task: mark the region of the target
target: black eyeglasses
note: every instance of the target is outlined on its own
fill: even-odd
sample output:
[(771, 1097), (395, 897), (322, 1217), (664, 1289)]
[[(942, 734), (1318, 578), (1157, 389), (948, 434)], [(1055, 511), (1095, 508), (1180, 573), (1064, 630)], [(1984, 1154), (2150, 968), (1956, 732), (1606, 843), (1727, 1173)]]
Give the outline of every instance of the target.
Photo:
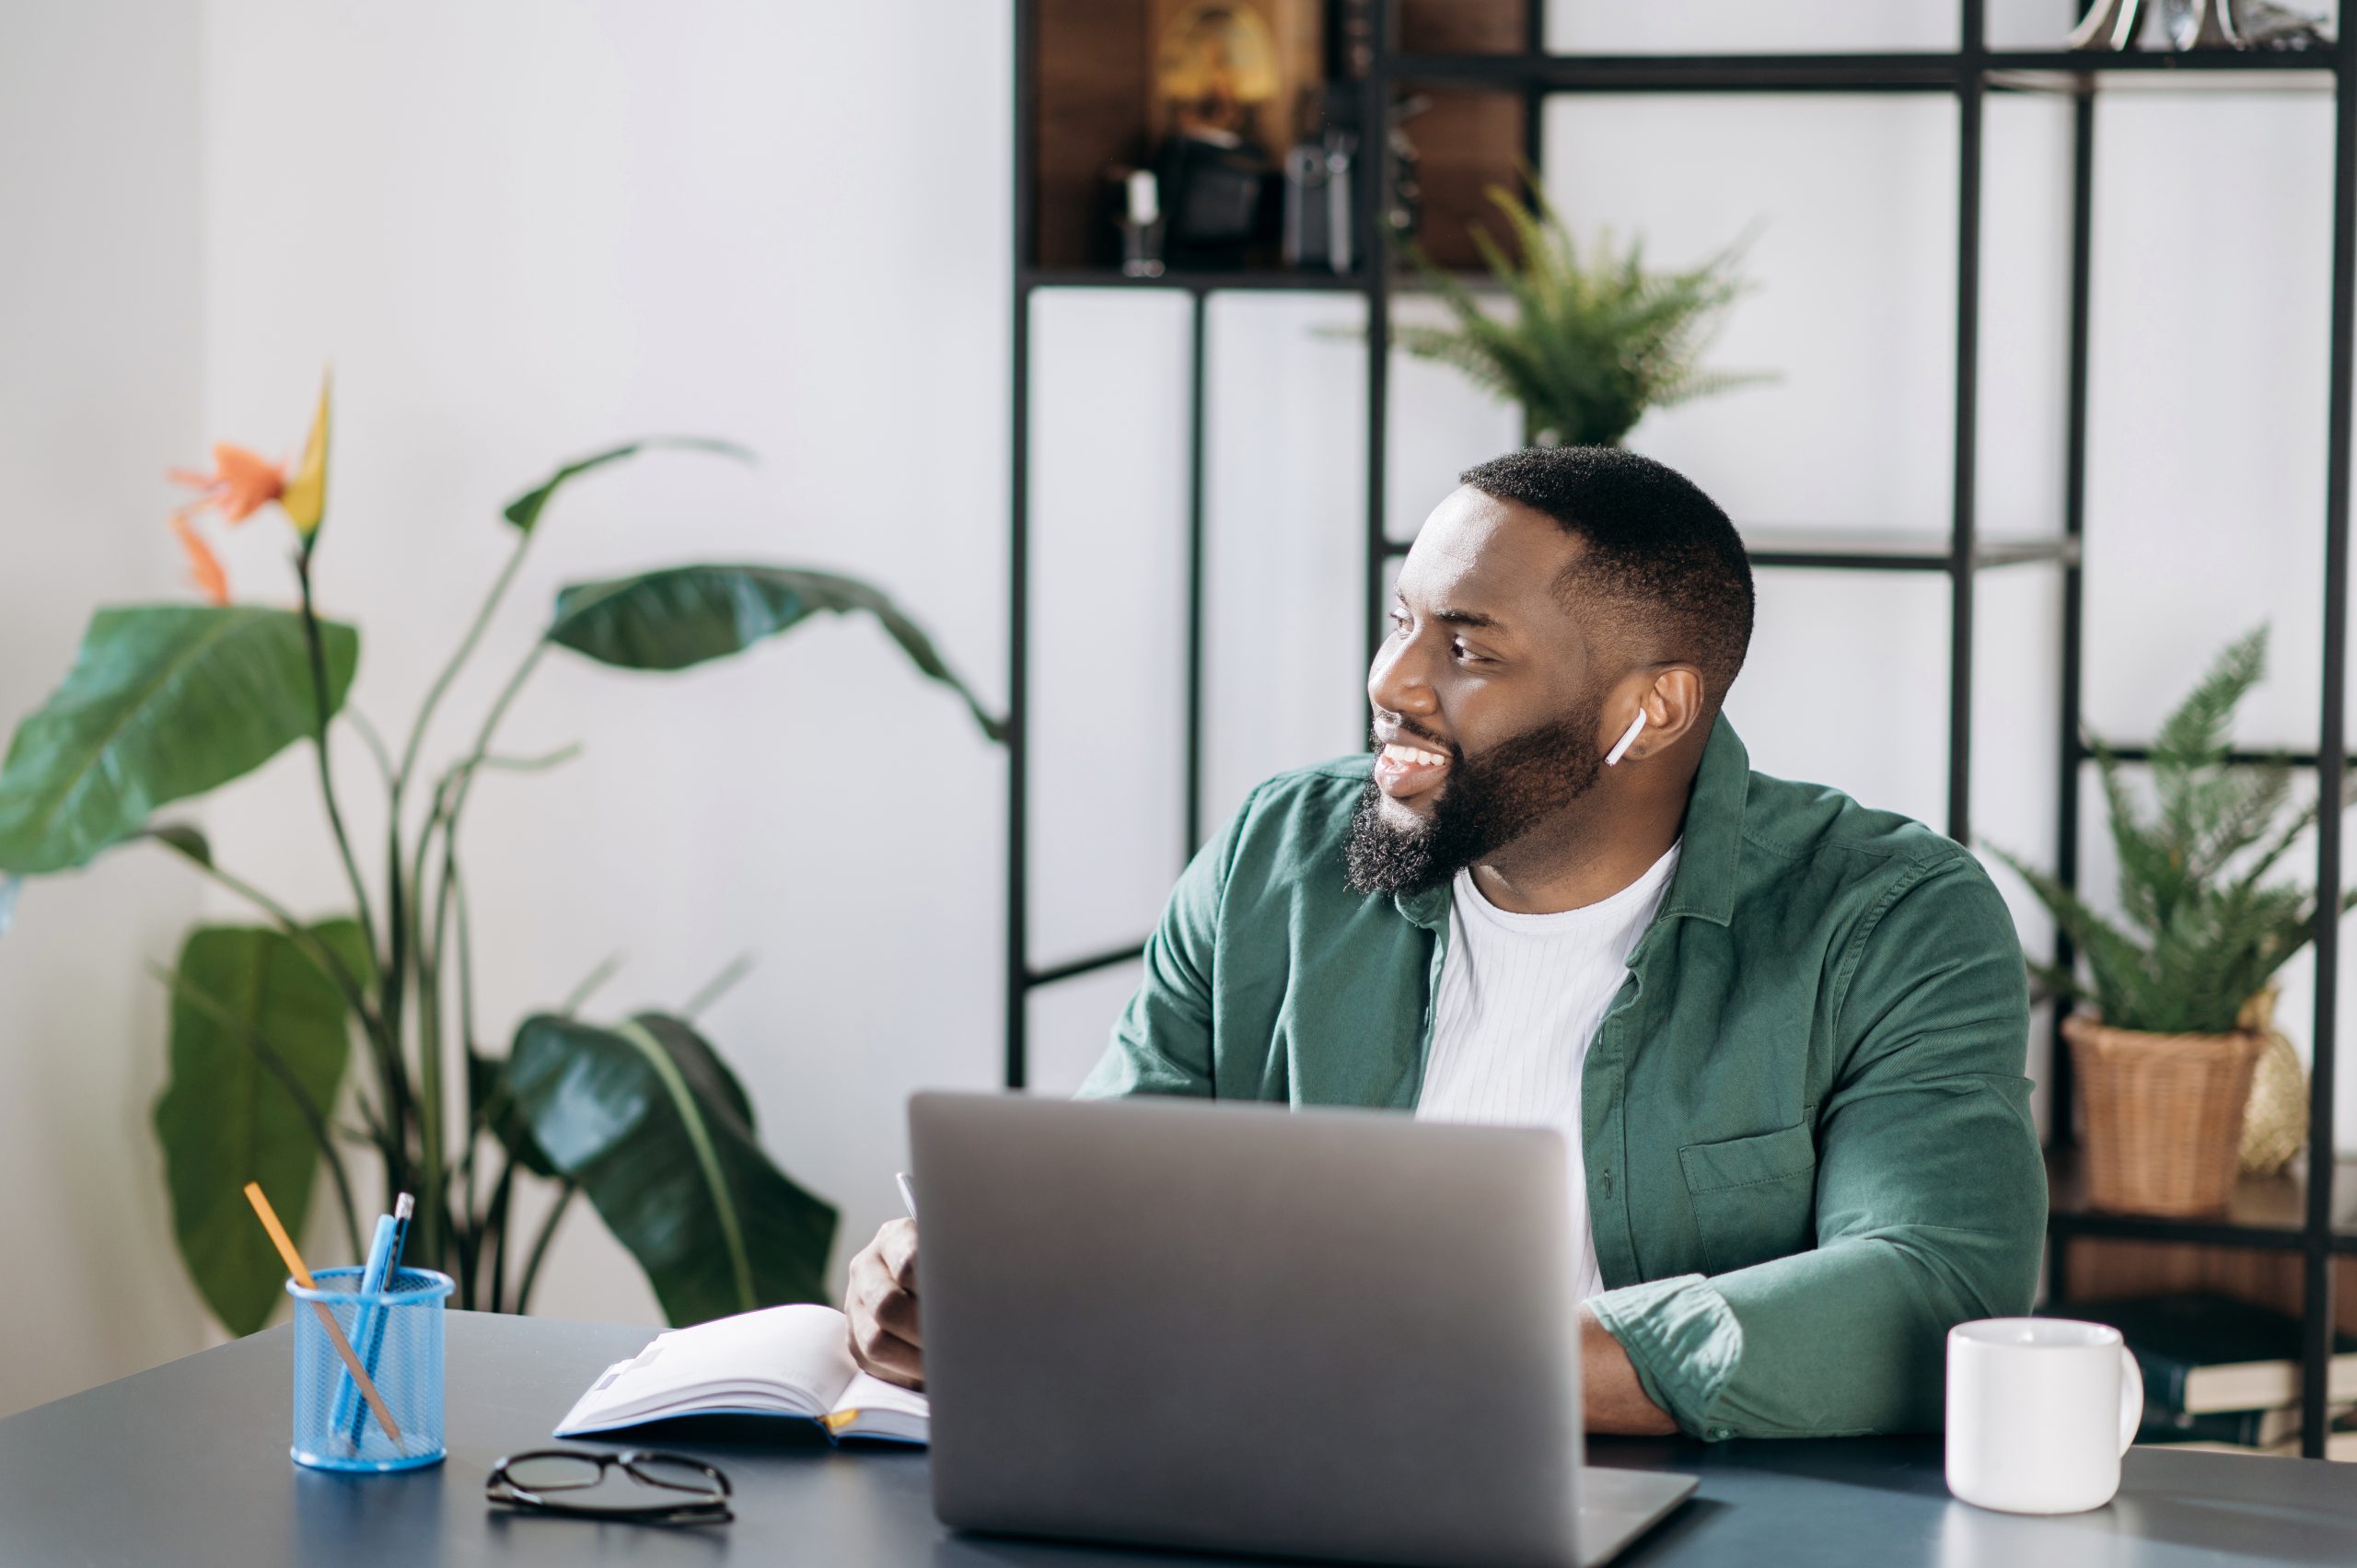
[[(677, 1454), (635, 1450), (610, 1454), (550, 1448), (502, 1458), (486, 1481), (486, 1498), (492, 1502), (552, 1515), (633, 1522), (700, 1524), (730, 1522), (730, 1482), (717, 1468)], [(549, 1494), (582, 1492), (599, 1486), (609, 1468), (617, 1468), (636, 1485), (677, 1495), (609, 1504), (573, 1501)]]

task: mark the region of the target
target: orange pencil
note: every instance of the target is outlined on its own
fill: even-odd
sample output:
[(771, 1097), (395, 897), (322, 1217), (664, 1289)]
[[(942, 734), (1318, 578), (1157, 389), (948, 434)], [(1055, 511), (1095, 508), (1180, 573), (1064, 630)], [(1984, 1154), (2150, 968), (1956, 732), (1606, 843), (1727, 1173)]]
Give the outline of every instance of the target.
[[(390, 1437), (397, 1449), (404, 1446), (401, 1434), (379, 1393), (325, 1303), (314, 1301), (310, 1304), (318, 1314), (321, 1325), (386, 1434)], [(294, 1280), (305, 1289), (317, 1290), (316, 1283), (258, 1182), (249, 1181), (243, 1192), (254, 1209)]]

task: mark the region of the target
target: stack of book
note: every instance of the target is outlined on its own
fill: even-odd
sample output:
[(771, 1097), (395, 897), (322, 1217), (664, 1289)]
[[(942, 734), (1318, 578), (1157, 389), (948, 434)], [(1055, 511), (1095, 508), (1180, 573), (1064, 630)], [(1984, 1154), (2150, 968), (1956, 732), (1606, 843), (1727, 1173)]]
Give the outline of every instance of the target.
[[(2250, 1453), (2297, 1455), (2301, 1452), (2302, 1324), (2290, 1314), (2206, 1293), (2090, 1303), (2071, 1302), (2053, 1309), (2058, 1315), (2109, 1324), (2120, 1330), (2144, 1376), (2146, 1405), (2139, 1443), (2173, 1444)], [(2333, 1424), (2327, 1440), (2327, 1458), (2357, 1461), (2357, 1340), (2338, 1333), (2327, 1374), (2327, 1400)]]

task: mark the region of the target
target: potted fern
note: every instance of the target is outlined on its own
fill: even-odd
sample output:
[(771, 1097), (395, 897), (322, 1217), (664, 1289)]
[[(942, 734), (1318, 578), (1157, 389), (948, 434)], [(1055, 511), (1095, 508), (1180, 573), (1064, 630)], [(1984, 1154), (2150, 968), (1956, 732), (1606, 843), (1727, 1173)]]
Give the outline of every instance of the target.
[(1526, 443), (1538, 446), (1618, 445), (1649, 408), (1669, 406), (1771, 378), (1765, 374), (1706, 370), (1700, 362), (1730, 304), (1749, 286), (1733, 272), (1748, 236), (1687, 270), (1659, 271), (1644, 266), (1640, 240), (1617, 250), (1609, 234), (1600, 234), (1585, 254), (1535, 180), (1528, 180), (1534, 195), (1529, 206), (1503, 186), (1485, 192), (1508, 221), (1515, 254), (1477, 225), (1470, 238), (1515, 308), (1511, 319), (1492, 314), (1466, 285), (1434, 265), (1421, 249), (1410, 244), (1406, 252), (1453, 319), (1448, 325), (1401, 324), (1393, 339), (1411, 354), (1450, 365), (1485, 389), (1523, 408)]
[(2050, 876), (1995, 849), (2047, 906), (2081, 957), (2083, 974), (2030, 961), (2031, 971), (2054, 993), (2086, 1005), (2061, 1024), (2083, 1094), (2091, 1202), (2102, 1209), (2154, 1214), (2207, 1214), (2225, 1208), (2236, 1173), (2246, 1108), (2255, 1067), (2272, 1039), (2270, 979), (2314, 937), (2316, 907), (2313, 889), (2268, 877), (2317, 816), (2317, 802), (2293, 803), (2292, 769), (2281, 759), (2255, 766), (2229, 762), (2228, 736), (2236, 704), (2264, 676), (2268, 629), (2262, 626), (2231, 645), (2162, 727), (2150, 752), (2152, 810), (2131, 794), (2116, 755), (2094, 738), (2119, 861), (2119, 919), (2104, 916)]

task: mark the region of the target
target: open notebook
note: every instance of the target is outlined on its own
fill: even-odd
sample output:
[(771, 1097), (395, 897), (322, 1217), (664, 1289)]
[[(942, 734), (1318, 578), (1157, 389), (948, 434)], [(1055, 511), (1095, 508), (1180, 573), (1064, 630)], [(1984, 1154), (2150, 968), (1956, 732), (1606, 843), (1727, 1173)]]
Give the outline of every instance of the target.
[(815, 1420), (832, 1440), (859, 1437), (923, 1444), (929, 1439), (929, 1407), (923, 1395), (875, 1378), (859, 1370), (849, 1354), (847, 1324), (842, 1313), (819, 1305), (792, 1305), (754, 1311), (661, 1333), (633, 1359), (609, 1366), (560, 1423), (552, 1434), (564, 1439), (669, 1418), (709, 1415), (769, 1415)]

